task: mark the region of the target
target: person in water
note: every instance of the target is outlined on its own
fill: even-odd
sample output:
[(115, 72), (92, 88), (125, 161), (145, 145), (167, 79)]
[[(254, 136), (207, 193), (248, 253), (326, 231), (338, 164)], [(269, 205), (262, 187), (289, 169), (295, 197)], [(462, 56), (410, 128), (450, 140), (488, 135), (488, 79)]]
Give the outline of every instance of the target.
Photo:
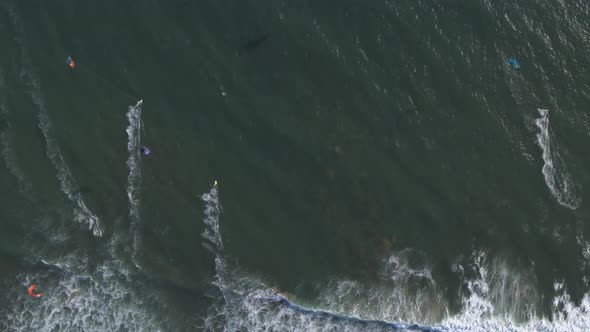
[(150, 154), (150, 151), (148, 147), (144, 146), (143, 145), (140, 149), (140, 151), (143, 155), (147, 155), (146, 156)]

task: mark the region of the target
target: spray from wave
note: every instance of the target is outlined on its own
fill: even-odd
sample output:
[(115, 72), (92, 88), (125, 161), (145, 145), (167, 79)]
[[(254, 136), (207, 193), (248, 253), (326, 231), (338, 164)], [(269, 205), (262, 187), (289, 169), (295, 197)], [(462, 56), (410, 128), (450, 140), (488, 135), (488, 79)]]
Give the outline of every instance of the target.
[(129, 171), (128, 178), (127, 191), (129, 210), (130, 226), (130, 230), (133, 237), (133, 260), (136, 266), (139, 268), (138, 260), (137, 256), (141, 247), (140, 226), (140, 203), (141, 169), (140, 143), (142, 122), (141, 117), (142, 105), (143, 101), (139, 100), (135, 106), (129, 106), (127, 114), (129, 125), (126, 130), (128, 137), (127, 149), (129, 154), (127, 164)]
[(94, 236), (98, 237), (102, 236), (103, 232), (99, 218), (89, 210), (80, 193), (76, 182), (61, 153), (59, 146), (53, 136), (52, 131), (52, 126), (49, 118), (49, 114), (45, 103), (39, 81), (33, 72), (32, 64), (28, 55), (23, 41), (25, 36), (24, 31), (17, 14), (13, 8), (9, 8), (9, 14), (12, 18), (12, 22), (17, 33), (15, 39), (19, 46), (23, 65), (21, 74), (21, 78), (28, 88), (28, 92), (33, 102), (38, 108), (39, 127), (41, 130), (46, 142), (46, 153), (56, 170), (62, 192), (71, 202), (75, 204), (74, 211), (74, 219), (80, 223), (85, 223), (92, 232)]
[(536, 119), (535, 123), (539, 131), (537, 135), (537, 141), (542, 150), (542, 156), (544, 163), (542, 170), (546, 183), (549, 188), (552, 195), (557, 199), (558, 203), (573, 210), (577, 208), (581, 202), (581, 198), (576, 197), (575, 191), (576, 189), (571, 179), (566, 170), (564, 162), (556, 148), (553, 144), (550, 136), (549, 115), (549, 110), (543, 109), (538, 109), (539, 113), (541, 117)]

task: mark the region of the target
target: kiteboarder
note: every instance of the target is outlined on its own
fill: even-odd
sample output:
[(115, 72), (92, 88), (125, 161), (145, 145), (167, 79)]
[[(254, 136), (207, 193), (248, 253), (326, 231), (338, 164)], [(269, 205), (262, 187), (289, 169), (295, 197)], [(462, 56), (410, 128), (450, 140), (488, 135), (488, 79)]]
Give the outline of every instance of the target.
[(33, 298), (38, 298), (42, 296), (42, 293), (36, 293), (34, 292), (36, 287), (34, 284), (32, 285), (30, 285), (27, 290), (28, 295), (32, 297)]
[(142, 154), (147, 156), (150, 155), (151, 152), (149, 148), (145, 146), (142, 146), (140, 149), (140, 151)]

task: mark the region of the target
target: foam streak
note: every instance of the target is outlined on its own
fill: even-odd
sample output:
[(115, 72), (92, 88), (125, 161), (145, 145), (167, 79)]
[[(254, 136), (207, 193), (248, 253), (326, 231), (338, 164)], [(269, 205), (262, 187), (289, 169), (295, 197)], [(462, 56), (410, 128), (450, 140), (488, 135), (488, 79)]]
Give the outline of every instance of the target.
[(129, 170), (128, 178), (127, 191), (129, 209), (130, 229), (133, 239), (133, 260), (136, 266), (139, 268), (138, 260), (137, 256), (141, 246), (140, 225), (140, 200), (141, 176), (141, 154), (140, 156), (141, 125), (142, 99), (134, 106), (129, 106), (127, 116), (129, 124), (126, 130), (128, 137), (128, 141), (127, 145), (128, 155), (127, 166)]

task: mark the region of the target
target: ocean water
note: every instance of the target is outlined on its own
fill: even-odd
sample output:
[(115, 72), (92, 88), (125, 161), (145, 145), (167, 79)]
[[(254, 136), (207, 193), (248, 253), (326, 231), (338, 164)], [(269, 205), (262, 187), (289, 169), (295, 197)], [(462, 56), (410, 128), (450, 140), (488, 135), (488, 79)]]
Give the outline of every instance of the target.
[[(590, 4), (583, 0), (494, 2), (488, 1), (297, 1), (106, 1), (98, 2), (1, 0), (0, 11), (0, 331), (590, 331), (590, 177), (587, 144), (590, 139)], [(516, 71), (505, 62), (510, 55), (518, 58), (522, 67)], [(31, 283), (44, 295), (35, 299), (26, 294)], [(69, 55), (76, 63), (74, 70), (64, 64)], [(150, 156), (140, 154), (141, 145), (150, 147)]]

